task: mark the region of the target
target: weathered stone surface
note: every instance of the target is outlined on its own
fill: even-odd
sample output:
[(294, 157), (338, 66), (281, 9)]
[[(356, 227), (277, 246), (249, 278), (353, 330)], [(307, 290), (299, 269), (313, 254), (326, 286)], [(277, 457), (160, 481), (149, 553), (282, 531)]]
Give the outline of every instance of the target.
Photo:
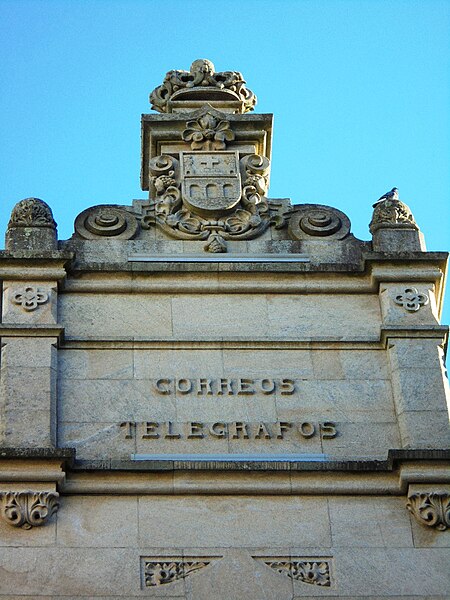
[[(0, 520), (0, 598), (98, 599), (155, 597), (190, 600), (292, 600), (305, 598), (444, 600), (450, 591), (446, 551), (448, 547), (448, 384), (443, 360), (447, 329), (439, 324), (447, 254), (426, 251), (423, 238), (409, 208), (400, 201), (395, 187), (374, 205), (370, 242), (353, 237), (348, 216), (326, 203), (293, 205), (288, 198), (268, 198), (273, 115), (248, 115), (256, 100), (238, 71), (216, 72), (211, 62), (200, 59), (187, 71), (170, 71), (150, 99), (160, 114), (142, 116), (142, 187), (150, 196), (131, 204), (90, 206), (77, 215), (72, 239), (58, 242), (50, 208), (38, 199), (23, 200), (14, 209), (7, 232), (7, 251), (0, 251), (2, 294), (0, 394), (0, 497), (12, 499)], [(54, 499), (61, 509), (33, 512), (35, 494)]]

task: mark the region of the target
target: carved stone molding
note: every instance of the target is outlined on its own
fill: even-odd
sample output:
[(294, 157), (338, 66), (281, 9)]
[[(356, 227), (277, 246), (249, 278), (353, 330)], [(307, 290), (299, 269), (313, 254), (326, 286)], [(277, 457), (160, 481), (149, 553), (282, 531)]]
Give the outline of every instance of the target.
[(27, 198), (17, 203), (13, 208), (8, 226), (8, 228), (17, 227), (45, 227), (55, 229), (57, 225), (53, 218), (53, 215), (50, 207), (43, 201), (37, 198)]
[(414, 493), (409, 496), (406, 506), (420, 524), (425, 526), (432, 527), (440, 531), (444, 531), (450, 527), (450, 494), (447, 492), (425, 492), (421, 493)]
[(116, 205), (99, 205), (89, 208), (78, 215), (75, 221), (75, 231), (78, 236), (85, 239), (103, 239), (107, 237), (111, 237), (124, 240), (132, 239), (138, 230), (138, 222), (134, 215), (130, 212)]
[(350, 222), (347, 216), (337, 209), (323, 205), (305, 204), (295, 208), (291, 213), (285, 216), (289, 219), (288, 230), (292, 238), (299, 240), (310, 239), (315, 237), (340, 240), (346, 237), (350, 231)]
[(177, 580), (185, 578), (194, 572), (207, 567), (211, 562), (220, 558), (216, 557), (180, 557), (176, 558), (170, 557), (141, 557), (141, 563), (143, 587), (156, 587), (171, 583)]
[(38, 306), (47, 302), (49, 297), (48, 293), (44, 291), (40, 290), (36, 287), (32, 286), (27, 286), (20, 289), (12, 295), (11, 301), (15, 304), (19, 305), (25, 310), (30, 312), (36, 310)]
[(172, 237), (179, 239), (208, 240), (204, 250), (211, 252), (226, 252), (226, 240), (250, 239), (260, 234), (269, 226), (271, 218), (268, 201), (265, 196), (268, 187), (269, 159), (258, 155), (247, 155), (240, 159), (236, 151), (209, 151), (179, 152), (179, 159), (168, 155), (161, 155), (150, 160), (151, 185), (154, 198), (144, 210), (141, 226), (145, 229), (155, 224)]
[(181, 103), (185, 102), (189, 109), (189, 101), (211, 101), (218, 100), (238, 102), (240, 106), (240, 113), (252, 111), (256, 103), (256, 97), (253, 92), (246, 87), (242, 74), (235, 71), (215, 72), (214, 64), (210, 61), (205, 59), (198, 59), (193, 62), (189, 71), (179, 70), (172, 70), (167, 73), (162, 84), (153, 90), (150, 96), (150, 102), (154, 110), (164, 113), (172, 112), (171, 102), (176, 101)]
[(416, 312), (423, 306), (427, 305), (429, 301), (428, 295), (420, 293), (418, 291), (414, 286), (409, 288), (405, 288), (402, 293), (398, 294), (394, 297), (394, 301), (397, 305), (401, 306), (410, 312)]
[(1, 514), (5, 521), (10, 525), (27, 529), (37, 526), (43, 525), (59, 508), (59, 494), (56, 492), (12, 491), (0, 493), (1, 505)]
[(315, 558), (301, 558), (293, 557), (289, 558), (283, 557), (252, 557), (262, 562), (276, 572), (287, 576), (294, 580), (309, 584), (327, 587), (331, 587), (331, 571), (330, 566), (331, 562), (329, 559)]

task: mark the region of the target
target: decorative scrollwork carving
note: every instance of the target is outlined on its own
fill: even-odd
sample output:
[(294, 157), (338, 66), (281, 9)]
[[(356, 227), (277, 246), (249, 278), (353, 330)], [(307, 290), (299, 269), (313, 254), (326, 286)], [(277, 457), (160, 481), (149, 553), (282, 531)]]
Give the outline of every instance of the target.
[(420, 524), (443, 531), (450, 527), (450, 494), (446, 492), (432, 492), (430, 493), (424, 492), (422, 493), (415, 493), (409, 496), (406, 506)]
[(404, 307), (407, 311), (412, 312), (416, 312), (423, 306), (427, 305), (429, 301), (428, 295), (420, 293), (418, 291), (415, 287), (411, 287), (405, 289), (401, 294), (397, 294), (394, 298), (394, 302), (398, 305)]
[(132, 239), (138, 230), (138, 223), (136, 218), (130, 212), (115, 205), (100, 205), (89, 208), (78, 215), (75, 221), (75, 231), (78, 236), (87, 239), (99, 239), (107, 237), (113, 237), (116, 239)]
[(289, 224), (288, 229), (291, 236), (295, 239), (300, 240), (315, 237), (340, 240), (346, 237), (350, 231), (350, 222), (348, 218), (345, 214), (338, 210), (329, 206), (305, 204), (295, 208), (289, 215)]
[(2, 516), (8, 524), (25, 529), (43, 525), (59, 508), (59, 494), (56, 492), (44, 492), (23, 491), (15, 492), (1, 492), (1, 512)]
[(219, 557), (203, 557), (197, 558), (172, 559), (166, 558), (149, 559), (145, 558), (142, 562), (143, 568), (143, 580), (145, 587), (152, 587), (164, 585), (186, 577), (192, 573), (208, 566), (211, 562)]
[(177, 70), (172, 70), (167, 73), (162, 84), (153, 90), (149, 97), (153, 109), (159, 112), (170, 112), (169, 101), (174, 99), (181, 100), (194, 97), (196, 99), (206, 101), (219, 98), (237, 100), (242, 103), (242, 113), (252, 111), (256, 103), (256, 96), (246, 86), (242, 74), (235, 71), (215, 72), (215, 67), (211, 61), (204, 59), (198, 59), (193, 62), (189, 71)]
[(33, 311), (37, 309), (39, 304), (43, 304), (48, 301), (49, 296), (47, 292), (40, 290), (33, 286), (28, 286), (21, 288), (16, 292), (12, 295), (12, 303), (22, 306), (23, 309), (27, 311)]
[(8, 228), (15, 227), (46, 227), (56, 229), (57, 225), (53, 218), (53, 215), (50, 207), (43, 201), (37, 198), (27, 198), (17, 203), (13, 208), (8, 226)]
[(327, 587), (331, 587), (330, 561), (323, 559), (299, 559), (295, 558), (287, 559), (284, 557), (275, 558), (255, 557), (253, 558), (260, 560), (269, 567), (280, 574), (286, 575), (294, 580), (309, 584)]
[(228, 142), (234, 140), (235, 136), (234, 132), (231, 130), (229, 121), (217, 119), (215, 116), (207, 112), (196, 120), (186, 122), (186, 128), (182, 133), (182, 140), (189, 142), (192, 150), (224, 150)]

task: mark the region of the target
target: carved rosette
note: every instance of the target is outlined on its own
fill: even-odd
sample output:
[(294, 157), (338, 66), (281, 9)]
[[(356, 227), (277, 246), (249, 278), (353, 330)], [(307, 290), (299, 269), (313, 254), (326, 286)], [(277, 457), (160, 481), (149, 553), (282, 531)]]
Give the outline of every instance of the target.
[(87, 209), (78, 215), (74, 225), (77, 236), (86, 239), (103, 239), (108, 237), (125, 240), (132, 239), (138, 231), (138, 222), (135, 216), (129, 211), (116, 205), (99, 205)]
[(195, 572), (208, 566), (211, 562), (220, 557), (209, 557), (176, 559), (162, 558), (144, 559), (142, 562), (143, 571), (142, 576), (143, 582), (145, 587), (156, 587), (171, 583), (184, 578)]
[(389, 198), (375, 204), (372, 219), (369, 225), (369, 229), (372, 234), (380, 228), (394, 228), (405, 227), (411, 229), (418, 230), (418, 227), (412, 214), (408, 206), (399, 200), (394, 198)]
[(14, 207), (11, 214), (10, 220), (8, 224), (8, 229), (14, 227), (43, 227), (55, 229), (57, 225), (53, 218), (53, 215), (50, 207), (43, 201), (37, 198), (27, 198), (17, 203)]
[(226, 240), (250, 239), (260, 234), (269, 226), (271, 216), (266, 196), (270, 163), (266, 157), (255, 155), (249, 155), (239, 158), (237, 151), (194, 151), (179, 153), (179, 159), (169, 155), (162, 155), (152, 159), (149, 166), (153, 199), (147, 208), (141, 222), (142, 229), (148, 228), (155, 223), (171, 237), (188, 240), (207, 240), (205, 250), (212, 252), (226, 252)]
[(304, 240), (314, 238), (321, 238), (341, 240), (348, 236), (350, 229), (350, 222), (347, 216), (343, 213), (335, 208), (323, 205), (305, 204), (295, 208), (286, 216), (289, 221), (288, 230), (292, 238), (299, 240)]
[(398, 305), (403, 307), (409, 312), (416, 312), (423, 306), (427, 305), (429, 301), (428, 295), (420, 293), (418, 291), (414, 286), (409, 288), (405, 288), (401, 294), (397, 294), (394, 298), (394, 302)]
[(285, 575), (294, 580), (309, 584), (327, 587), (331, 587), (330, 561), (323, 559), (299, 559), (295, 558), (287, 559), (283, 557), (276, 558), (254, 557), (262, 562), (273, 570), (280, 574)]
[(242, 74), (236, 71), (215, 72), (215, 67), (211, 61), (204, 59), (198, 59), (193, 62), (189, 71), (179, 70), (172, 70), (167, 73), (162, 84), (153, 90), (150, 96), (150, 102), (154, 110), (164, 113), (170, 112), (170, 101), (179, 100), (195, 99), (200, 98), (204, 100), (221, 98), (225, 100), (232, 100), (241, 103), (241, 113), (252, 111), (256, 103), (256, 95), (246, 87)]
[(450, 494), (446, 492), (432, 492), (430, 493), (424, 492), (422, 493), (414, 493), (408, 497), (407, 508), (421, 525), (432, 527), (440, 531), (444, 531), (450, 527)]
[(44, 492), (23, 491), (15, 492), (4, 492), (0, 494), (1, 500), (1, 514), (5, 521), (10, 525), (27, 529), (34, 527), (43, 525), (59, 508), (59, 494), (56, 492)]
[(33, 286), (27, 286), (20, 289), (12, 295), (12, 303), (22, 306), (21, 307), (25, 310), (30, 312), (36, 310), (38, 306), (47, 302), (49, 297), (48, 293), (37, 288)]
[(182, 133), (182, 139), (190, 144), (192, 150), (224, 150), (228, 142), (234, 140), (235, 134), (231, 129), (229, 121), (217, 119), (213, 114), (207, 112), (195, 121), (186, 121), (186, 128)]

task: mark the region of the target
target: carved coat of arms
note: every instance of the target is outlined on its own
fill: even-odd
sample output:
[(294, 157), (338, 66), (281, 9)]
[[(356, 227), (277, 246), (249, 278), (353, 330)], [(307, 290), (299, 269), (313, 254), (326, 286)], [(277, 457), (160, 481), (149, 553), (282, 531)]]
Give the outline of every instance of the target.
[(239, 203), (242, 194), (238, 155), (236, 151), (210, 152), (180, 152), (181, 195), (183, 200), (192, 212), (207, 218), (220, 216), (228, 213)]

